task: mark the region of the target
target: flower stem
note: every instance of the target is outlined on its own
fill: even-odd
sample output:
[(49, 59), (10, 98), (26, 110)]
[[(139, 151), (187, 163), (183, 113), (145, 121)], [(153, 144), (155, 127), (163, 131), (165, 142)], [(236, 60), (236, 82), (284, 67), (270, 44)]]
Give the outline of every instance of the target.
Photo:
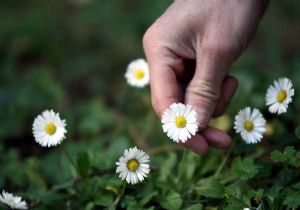
[(120, 201), (123, 196), (127, 185), (126, 182), (125, 182), (123, 186), (122, 190), (117, 197), (113, 203), (108, 207), (107, 208), (107, 209), (116, 208), (117, 208), (118, 205)]
[(151, 155), (157, 155), (163, 153), (167, 153), (180, 150), (185, 150), (183, 149), (185, 148), (180, 145), (179, 145), (175, 144), (177, 145), (169, 144), (171, 145), (166, 145), (155, 147), (149, 150), (148, 153)]
[(228, 150), (223, 160), (217, 169), (214, 175), (214, 177), (217, 177), (220, 173), (224, 167), (230, 155), (234, 145), (234, 141), (231, 146)]

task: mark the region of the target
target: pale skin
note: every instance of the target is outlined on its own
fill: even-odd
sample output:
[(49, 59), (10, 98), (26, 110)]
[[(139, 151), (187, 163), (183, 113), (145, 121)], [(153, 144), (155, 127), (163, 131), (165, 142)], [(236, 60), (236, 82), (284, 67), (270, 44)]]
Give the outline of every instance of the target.
[(183, 145), (200, 154), (206, 154), (210, 146), (221, 148), (227, 148), (231, 143), (231, 139), (229, 135), (222, 131), (208, 126), (208, 121), (213, 117), (222, 115), (225, 111), (238, 86), (238, 82), (236, 78), (228, 75), (228, 71), (231, 65), (240, 55), (244, 51), (255, 32), (259, 22), (268, 4), (268, 0), (175, 0), (165, 12), (162, 16), (158, 18), (145, 34), (143, 40), (144, 49), (150, 68), (151, 97), (154, 110), (160, 118), (164, 112), (173, 102), (181, 102), (192, 105), (198, 113), (199, 132)]

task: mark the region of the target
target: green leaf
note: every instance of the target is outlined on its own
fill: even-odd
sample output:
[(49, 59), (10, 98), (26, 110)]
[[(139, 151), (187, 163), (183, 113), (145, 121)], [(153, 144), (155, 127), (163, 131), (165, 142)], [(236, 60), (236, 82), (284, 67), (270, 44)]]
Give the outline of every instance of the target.
[(128, 207), (127, 210), (145, 210), (138, 205), (139, 204), (134, 204), (134, 205)]
[(101, 129), (106, 128), (113, 125), (113, 117), (111, 113), (107, 108), (102, 102), (102, 101), (98, 99), (95, 99), (83, 104), (78, 110), (80, 123), (79, 126), (79, 132), (87, 138), (89, 138), (95, 136)]
[(276, 196), (278, 196), (284, 187), (283, 186), (279, 186), (275, 185), (273, 186), (269, 189), (267, 193), (268, 197), (272, 200), (275, 199)]
[(212, 173), (216, 170), (220, 163), (221, 162), (220, 157), (220, 156), (213, 151), (211, 153), (204, 157), (202, 157), (202, 163), (200, 169), (200, 174), (206, 174), (212, 172)]
[(199, 203), (200, 204), (195, 204), (185, 209), (186, 210), (202, 210), (203, 209), (203, 205)]
[(288, 164), (294, 167), (299, 168), (300, 166), (300, 152), (299, 151), (297, 152), (296, 153), (289, 161)]
[(295, 155), (296, 151), (294, 148), (294, 147), (289, 146), (285, 148), (284, 152), (281, 153), (281, 152), (277, 150), (272, 152), (271, 155), (272, 159), (276, 162), (284, 162), (290, 159)]
[(98, 197), (95, 201), (95, 204), (98, 206), (109, 206), (113, 201), (113, 195), (111, 194), (102, 194), (102, 195)]
[(220, 183), (218, 179), (214, 178), (206, 178), (208, 179), (203, 179), (198, 182), (195, 186), (194, 189), (198, 194), (208, 198), (222, 198), (224, 195), (225, 190), (223, 185), (221, 184)]
[(300, 167), (300, 152), (297, 152), (294, 148), (293, 146), (289, 146), (285, 148), (283, 152), (281, 152), (277, 150), (272, 152), (271, 155), (271, 156), (274, 161), (274, 162), (285, 163), (286, 163), (291, 166), (296, 167)]
[(299, 207), (300, 207), (300, 191), (290, 191), (287, 195), (284, 201), (284, 204), (288, 206), (288, 208), (293, 209), (291, 208), (295, 209)]
[(121, 205), (123, 207), (127, 207), (127, 209), (132, 206), (136, 206), (137, 205), (137, 201), (136, 201), (135, 197), (127, 195), (123, 197)]
[(47, 188), (45, 187), (47, 186), (46, 182), (41, 175), (40, 170), (40, 165), (37, 159), (33, 158), (28, 158), (26, 161), (26, 172), (30, 181), (34, 184), (39, 186)]
[(253, 159), (248, 157), (242, 160), (241, 157), (236, 157), (233, 161), (231, 168), (233, 174), (243, 180), (247, 180), (254, 177), (258, 172), (258, 167), (253, 163)]
[(275, 197), (274, 198), (272, 201), (273, 202), (269, 202), (272, 210), (280, 210), (285, 209), (284, 206), (283, 201), (284, 203), (284, 196), (280, 194), (281, 195), (279, 195)]
[(264, 190), (263, 189), (259, 189), (257, 190), (251, 189), (251, 190), (247, 192), (248, 197), (252, 198), (252, 197), (260, 199), (262, 199), (262, 198), (264, 194)]
[(295, 130), (295, 134), (298, 139), (300, 139), (300, 126), (298, 126)]
[(160, 171), (159, 169), (160, 174), (158, 179), (160, 180), (158, 181), (166, 181), (168, 177), (172, 172), (172, 170), (175, 165), (177, 161), (177, 157), (175, 153), (169, 153), (169, 155), (167, 159), (165, 159), (161, 160), (160, 165)]
[(109, 164), (110, 165), (106, 165), (106, 167), (110, 167), (111, 165), (115, 163), (115, 161), (119, 158), (121, 154), (123, 154), (125, 148), (131, 147), (130, 146), (128, 137), (124, 136), (118, 136), (110, 142), (109, 148), (107, 148), (106, 153), (106, 158), (105, 157), (103, 158), (102, 156), (102, 159), (106, 159)]
[(241, 200), (233, 196), (229, 198), (227, 202), (228, 202), (225, 208), (223, 209), (226, 210), (239, 210), (243, 209), (247, 207), (247, 204), (246, 204)]
[(161, 206), (165, 208), (165, 209), (172, 210), (176, 210), (181, 208), (183, 202), (180, 194), (176, 192), (172, 191), (164, 197), (163, 197), (161, 201), (160, 202)]
[(186, 150), (185, 150), (181, 159), (179, 163), (178, 169), (179, 171), (179, 176), (182, 181), (182, 179), (186, 180), (190, 180), (193, 176), (197, 165), (199, 165), (201, 161), (200, 156), (190, 151)]
[(233, 196), (239, 198), (243, 196), (248, 189), (249, 191), (249, 187), (247, 183), (245, 182), (247, 181), (236, 180), (238, 181), (236, 181), (231, 184), (227, 186), (226, 185), (225, 192), (225, 197)]
[(89, 157), (87, 153), (88, 152), (79, 152), (77, 156), (77, 169), (78, 173), (83, 179), (87, 179), (89, 174), (91, 165)]
[(143, 206), (147, 204), (152, 198), (158, 194), (157, 192), (154, 192), (146, 196), (142, 199), (141, 199), (139, 203), (140, 203), (141, 206)]
[(95, 206), (93, 202), (88, 203), (85, 207), (85, 210), (92, 210)]
[(66, 194), (56, 193), (44, 193), (39, 195), (35, 198), (37, 198), (44, 204), (51, 206), (56, 205), (58, 203), (63, 202), (61, 201), (66, 200), (67, 196)]

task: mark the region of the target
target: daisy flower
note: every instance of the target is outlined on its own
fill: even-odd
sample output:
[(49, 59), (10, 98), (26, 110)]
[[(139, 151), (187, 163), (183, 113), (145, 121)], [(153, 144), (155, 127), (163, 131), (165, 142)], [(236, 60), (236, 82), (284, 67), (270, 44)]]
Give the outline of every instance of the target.
[[(260, 204), (257, 208), (253, 207), (255, 208), (251, 208), (257, 210), (261, 210), (262, 209), (262, 205)], [(243, 208), (243, 210), (252, 210), (249, 208)]]
[(138, 59), (133, 61), (127, 66), (127, 70), (125, 74), (125, 78), (127, 79), (127, 83), (132, 86), (141, 88), (149, 84), (150, 77), (149, 76), (149, 70), (148, 63), (143, 59)]
[(269, 106), (269, 112), (281, 114), (287, 112), (288, 105), (291, 101), (292, 103), (292, 98), (294, 95), (294, 91), (292, 81), (287, 78), (281, 78), (279, 79), (274, 81), (274, 85), (270, 85), (270, 86), (267, 91), (266, 96), (266, 105)]
[(185, 105), (181, 103), (174, 103), (163, 113), (161, 121), (162, 122), (163, 132), (167, 134), (167, 136), (177, 143), (182, 142), (184, 143), (194, 135), (195, 135), (198, 130), (197, 116), (197, 112), (193, 109), (191, 105)]
[(119, 160), (116, 164), (117, 166), (116, 173), (119, 173), (119, 177), (123, 180), (125, 180), (126, 178), (127, 183), (135, 184), (139, 182), (141, 182), (146, 178), (150, 171), (149, 160), (149, 156), (144, 151), (140, 150), (135, 147), (133, 147), (125, 150), (123, 156), (121, 156)]
[(33, 123), (33, 134), (36, 142), (40, 144), (40, 145), (44, 147), (48, 147), (55, 146), (61, 143), (65, 137), (66, 131), (67, 133), (66, 126), (66, 122), (60, 118), (59, 113), (56, 113), (52, 110), (45, 110), (42, 114), (36, 117)]
[(27, 204), (25, 201), (22, 201), (22, 198), (17, 196), (14, 196), (13, 194), (6, 192), (3, 189), (2, 194), (2, 196), (0, 193), (0, 201), (8, 206), (13, 209), (28, 209)]
[(248, 107), (239, 111), (239, 112), (235, 117), (234, 127), (237, 133), (240, 133), (243, 140), (248, 144), (256, 143), (260, 141), (262, 139), (263, 135), (263, 134), (266, 130), (266, 121), (263, 116), (258, 109), (253, 109), (253, 111), (252, 112), (250, 107)]

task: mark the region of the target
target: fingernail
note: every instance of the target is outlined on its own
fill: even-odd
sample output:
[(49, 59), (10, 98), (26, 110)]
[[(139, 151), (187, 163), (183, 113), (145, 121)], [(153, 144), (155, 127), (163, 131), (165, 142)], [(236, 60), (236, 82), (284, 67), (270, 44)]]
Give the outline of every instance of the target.
[(235, 91), (229, 91), (224, 93), (224, 98), (227, 103), (229, 103), (231, 99), (235, 93)]

